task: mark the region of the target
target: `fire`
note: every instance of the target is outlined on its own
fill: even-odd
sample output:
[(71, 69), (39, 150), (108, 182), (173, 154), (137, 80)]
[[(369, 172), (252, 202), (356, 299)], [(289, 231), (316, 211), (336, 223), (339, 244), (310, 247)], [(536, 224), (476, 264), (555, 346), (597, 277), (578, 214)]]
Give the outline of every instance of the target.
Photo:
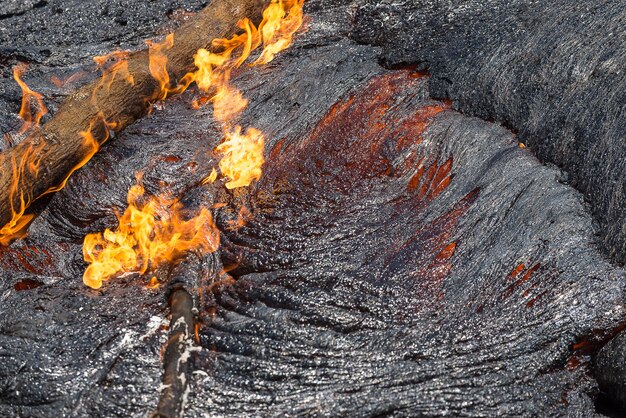
[(272, 61), (275, 55), (291, 45), (293, 34), (299, 29), (302, 24), (303, 18), (302, 8), (304, 0), (289, 1), (272, 1), (263, 12), (263, 20), (260, 25), (259, 29), (262, 34), (264, 48), (261, 54), (254, 64), (264, 64)]
[[(33, 218), (33, 214), (25, 214), (26, 209), (28, 208), (32, 200), (32, 196), (24, 192), (22, 185), (22, 180), (27, 173), (30, 176), (38, 176), (42, 155), (45, 146), (45, 142), (40, 142), (36, 145), (30, 144), (22, 156), (22, 160), (16, 161), (14, 156), (11, 161), (12, 173), (12, 182), (9, 197), (9, 201), (11, 205), (12, 219), (0, 229), (0, 245), (7, 245), (15, 239), (21, 238), (25, 236), (27, 227)], [(92, 157), (99, 149), (100, 145), (93, 136), (92, 131), (97, 122), (91, 122), (89, 130), (80, 132), (81, 137), (83, 138), (84, 156), (70, 171), (58, 186), (53, 187), (45, 191), (42, 195), (57, 191), (63, 188), (71, 175), (89, 161)], [(105, 140), (108, 138), (108, 130), (114, 126), (102, 121), (106, 133)], [(20, 201), (17, 206), (15, 204), (16, 200)]]
[[(23, 121), (23, 125), (19, 133), (24, 133), (34, 126), (39, 126), (40, 120), (48, 111), (43, 101), (43, 95), (30, 89), (22, 79), (22, 76), (26, 70), (27, 66), (26, 64), (19, 64), (13, 68), (13, 75), (15, 80), (22, 90), (22, 100), (19, 115)], [(32, 107), (36, 106), (36, 112), (34, 116), (32, 113)]]
[[(12, 156), (11, 165), (12, 181), (9, 194), (12, 216), (11, 220), (0, 229), (0, 245), (8, 245), (12, 240), (26, 236), (25, 230), (33, 218), (32, 214), (24, 213), (34, 198), (27, 193), (22, 186), (24, 177), (37, 177), (45, 145), (44, 141), (37, 141), (26, 149), (22, 156), (21, 161), (16, 161)], [(22, 79), (27, 65), (17, 65), (13, 70), (14, 78), (22, 90), (23, 96), (19, 115), (24, 123), (19, 133), (25, 133), (39, 126), (42, 117), (48, 112), (43, 100), (43, 95), (30, 89)], [(99, 149), (101, 144), (97, 141), (92, 132), (96, 128), (102, 129), (104, 142), (108, 139), (110, 130), (115, 127), (115, 123), (105, 121), (104, 115), (100, 112), (96, 118), (91, 122), (88, 130), (79, 133), (83, 140), (84, 151), (81, 158), (58, 185), (48, 189), (42, 195), (62, 189), (71, 175), (88, 162)], [(130, 85), (134, 83), (133, 77), (129, 74), (127, 61), (128, 53), (123, 51), (117, 51), (108, 55), (94, 57), (94, 60), (102, 70), (101, 81), (95, 89), (92, 98), (96, 103), (96, 92), (102, 88), (108, 88), (119, 73)], [(37, 113), (31, 113), (34, 106)]]
[[(87, 286), (96, 289), (102, 287), (102, 282), (128, 272), (135, 272), (143, 274), (149, 271), (155, 271), (159, 265), (176, 260), (185, 252), (195, 250), (209, 253), (216, 250), (219, 244), (219, 232), (214, 225), (211, 213), (208, 209), (202, 207), (197, 215), (189, 218), (179, 201), (165, 195), (157, 196), (146, 196), (143, 186), (137, 184), (130, 188), (128, 195), (128, 206), (124, 213), (118, 217), (119, 224), (116, 230), (107, 229), (102, 233), (89, 234), (85, 238), (83, 249), (84, 260), (90, 264), (84, 272), (83, 281)], [(150, 285), (154, 287), (157, 283), (153, 280)]]
[[(214, 117), (222, 126), (224, 140), (214, 151), (222, 157), (219, 163), (220, 171), (227, 180), (225, 186), (230, 189), (247, 186), (261, 177), (264, 160), (264, 137), (261, 131), (252, 127), (245, 130), (232, 122), (249, 104), (240, 91), (230, 84), (231, 72), (241, 66), (255, 49), (263, 44), (263, 50), (253, 65), (268, 63), (279, 52), (291, 44), (293, 35), (302, 23), (302, 0), (273, 0), (263, 12), (263, 19), (258, 29), (246, 18), (237, 23), (244, 32), (229, 39), (217, 39), (212, 42), (213, 52), (201, 48), (193, 57), (197, 70), (187, 74), (172, 90), (168, 73), (166, 51), (173, 46), (174, 38), (171, 34), (160, 44), (149, 42), (149, 72), (160, 85), (155, 100), (162, 100), (171, 92), (180, 93), (194, 82), (207, 96), (201, 103), (212, 102)], [(124, 214), (118, 217), (119, 225), (115, 231), (108, 229), (103, 232), (86, 236), (83, 247), (84, 260), (89, 264), (83, 276), (84, 283), (93, 288), (99, 288), (105, 280), (129, 272), (145, 273), (156, 269), (161, 264), (174, 261), (188, 251), (195, 250), (206, 252), (215, 251), (219, 244), (219, 234), (208, 209), (202, 208), (196, 216), (185, 221), (181, 202), (166, 196), (145, 196), (143, 187), (135, 184), (128, 193), (128, 206)], [(250, 213), (243, 207), (233, 227), (243, 227)], [(218, 173), (213, 169), (202, 183), (214, 183)], [(155, 275), (147, 286), (153, 289), (159, 285)], [(125, 68), (120, 65), (111, 77)]]
[(95, 105), (96, 103), (96, 93), (102, 88), (109, 90), (112, 84), (118, 75), (124, 79), (129, 85), (134, 85), (134, 78), (130, 73), (128, 69), (128, 63), (129, 51), (114, 51), (114, 52), (101, 56), (95, 56), (93, 59), (94, 61), (102, 71), (102, 75), (99, 83), (94, 90), (92, 96)]
[(254, 128), (250, 128), (244, 133), (242, 133), (241, 127), (237, 126), (233, 131), (227, 132), (225, 141), (216, 148), (216, 151), (223, 156), (219, 163), (219, 167), (221, 171), (229, 180), (224, 186), (230, 189), (247, 186), (254, 180), (258, 180), (261, 176), (262, 172), (261, 167), (264, 162), (263, 150), (264, 148), (264, 138), (262, 132)]
[[(20, 133), (26, 132), (32, 125), (38, 126), (41, 119), (47, 112), (47, 109), (43, 101), (43, 95), (30, 89), (26, 83), (21, 79), (27, 67), (27, 64), (19, 64), (13, 68), (13, 75), (15, 80), (22, 90), (22, 100), (19, 115), (24, 122)], [(36, 107), (36, 112), (33, 117), (32, 110), (34, 104)]]
[(170, 33), (162, 43), (157, 43), (147, 40), (146, 43), (148, 45), (149, 57), (149, 71), (153, 78), (159, 82), (159, 89), (153, 99), (156, 100), (162, 100), (166, 98), (170, 90), (170, 78), (167, 69), (167, 57), (165, 52), (173, 47), (174, 43), (174, 34)]
[(220, 51), (215, 53), (204, 49), (197, 50), (194, 60), (197, 70), (193, 73), (187, 74), (184, 79), (187, 83), (195, 81), (199, 89), (210, 94), (207, 100), (213, 103), (214, 118), (221, 123), (224, 135), (224, 142), (215, 149), (216, 153), (222, 157), (219, 165), (221, 173), (227, 180), (226, 187), (230, 189), (247, 186), (261, 177), (264, 160), (264, 136), (258, 129), (248, 128), (244, 134), (242, 127), (232, 123), (247, 106), (248, 102), (240, 91), (230, 84), (231, 72), (240, 67), (259, 46), (263, 45), (263, 50), (253, 64), (257, 65), (270, 62), (276, 54), (290, 45), (294, 34), (302, 24), (302, 12), (303, 0), (272, 0), (263, 13), (263, 19), (258, 28), (246, 18), (237, 23), (244, 32), (229, 39), (217, 39), (212, 42), (213, 49)]
[[(14, 239), (23, 237), (25, 234), (25, 229), (33, 218), (33, 214), (25, 214), (25, 211), (31, 201), (31, 197), (23, 191), (21, 184), (21, 180), (27, 171), (33, 174), (38, 173), (40, 161), (40, 157), (43, 144), (35, 145), (31, 144), (25, 152), (22, 159), (18, 161), (14, 158), (11, 159), (12, 174), (12, 182), (9, 195), (9, 201), (11, 205), (12, 219), (0, 229), (0, 244), (6, 245)], [(19, 202), (16, 208), (15, 201)]]
[[(12, 217), (10, 221), (0, 229), (0, 245), (8, 245), (13, 239), (22, 238), (25, 234), (25, 230), (33, 218), (33, 214), (25, 214), (26, 209), (30, 205), (32, 198), (22, 187), (22, 179), (26, 174), (37, 175), (39, 171), (42, 151), (44, 147), (44, 142), (30, 144), (23, 154), (21, 160), (17, 161), (15, 157), (11, 157), (11, 169), (12, 181), (8, 197), (11, 207)], [(38, 126), (42, 117), (48, 112), (43, 100), (43, 95), (33, 90), (21, 79), (28, 65), (21, 64), (14, 67), (13, 74), (15, 80), (22, 90), (22, 101), (19, 116), (24, 121), (19, 133), (24, 133)], [(33, 107), (37, 110), (33, 116)]]
[(217, 178), (217, 171), (213, 168), (211, 172), (202, 182), (202, 184), (213, 183), (214, 183)]
[(74, 172), (84, 166), (98, 151), (101, 145), (96, 139), (92, 133), (96, 126), (97, 125), (104, 129), (105, 133), (102, 143), (106, 142), (110, 135), (109, 131), (115, 127), (115, 123), (106, 122), (101, 114), (99, 116), (101, 120), (92, 121), (88, 130), (79, 133), (83, 139), (83, 146), (85, 149), (83, 153), (83, 157), (69, 172), (59, 185), (48, 189), (44, 194), (55, 192), (61, 190)]

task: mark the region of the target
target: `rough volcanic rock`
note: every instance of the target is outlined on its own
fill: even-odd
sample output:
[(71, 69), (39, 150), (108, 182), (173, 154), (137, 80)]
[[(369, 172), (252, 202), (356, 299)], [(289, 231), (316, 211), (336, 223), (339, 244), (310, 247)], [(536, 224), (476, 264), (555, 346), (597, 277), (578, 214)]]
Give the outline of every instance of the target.
[[(205, 255), (199, 268), (190, 269), (188, 285), (198, 300), (202, 325), (199, 335), (201, 349), (193, 354), (186, 416), (271, 416), (560, 415), (593, 416), (597, 388), (588, 357), (624, 323), (624, 271), (612, 264), (598, 248), (588, 207), (558, 168), (544, 166), (510, 131), (496, 124), (454, 112), (448, 102), (431, 99), (430, 79), (409, 70), (387, 70), (377, 63), (382, 50), (347, 39), (357, 4), (320, 2), (309, 5), (307, 28), (291, 47), (267, 66), (244, 68), (233, 81), (251, 102), (239, 123), (261, 129), (266, 137), (265, 176), (249, 190), (227, 191), (220, 182), (202, 186), (202, 179), (217, 163), (211, 151), (222, 138), (209, 107), (192, 110), (193, 90), (167, 103), (111, 141), (55, 195), (45, 202), (27, 237), (0, 252), (0, 416), (146, 416), (157, 403), (162, 370), (159, 353), (165, 343), (166, 285), (156, 290), (145, 289), (148, 278), (135, 275), (109, 281), (101, 290), (93, 291), (81, 284), (83, 235), (116, 225), (115, 210), (124, 209), (126, 194), (138, 171), (149, 193), (172, 192), (191, 208), (210, 202), (227, 204), (213, 211), (223, 239), (219, 251)], [(34, 72), (32, 81), (44, 85), (47, 78)], [(224, 268), (220, 280), (206, 281)]]
[(359, 6), (353, 35), (356, 40), (383, 47), (381, 56), (387, 64), (412, 63), (432, 73), (432, 95), (452, 99), (456, 108), (467, 114), (498, 121), (516, 130), (521, 138), (542, 161), (556, 164), (567, 173), (567, 182), (582, 192), (591, 204), (605, 248), (616, 261), (626, 263), (626, 30), (626, 3), (600, 1), (573, 2), (566, 0), (540, 2), (525, 0), (504, 1), (444, 0), (371, 0)]
[(619, 416), (620, 412), (625, 410), (626, 406), (626, 372), (625, 368), (626, 360), (626, 333), (622, 332), (603, 347), (595, 358), (593, 364), (594, 374), (597, 378), (599, 386), (603, 393), (599, 403), (615, 416)]

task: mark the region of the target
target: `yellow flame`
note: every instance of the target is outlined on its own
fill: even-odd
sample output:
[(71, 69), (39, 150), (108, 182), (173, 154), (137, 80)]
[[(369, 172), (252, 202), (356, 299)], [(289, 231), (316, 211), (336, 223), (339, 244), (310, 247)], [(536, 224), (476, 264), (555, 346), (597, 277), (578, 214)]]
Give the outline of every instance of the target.
[(214, 167), (211, 172), (202, 182), (202, 184), (213, 183), (217, 178), (217, 172)]
[(83, 248), (84, 260), (90, 264), (83, 275), (83, 281), (88, 286), (95, 289), (102, 287), (102, 282), (126, 272), (137, 272), (142, 274), (155, 269), (164, 262), (176, 260), (181, 254), (191, 250), (206, 252), (216, 251), (219, 241), (219, 233), (214, 224), (210, 211), (202, 207), (197, 215), (186, 220), (186, 214), (180, 202), (166, 196), (145, 196), (143, 187), (138, 184), (130, 188), (128, 195), (128, 206), (123, 215), (118, 216), (119, 225), (116, 230), (107, 229), (102, 233), (89, 234), (85, 238)]
[(304, 0), (297, 0), (277, 1), (273, 0), (263, 12), (263, 20), (259, 27), (262, 37), (264, 49), (259, 57), (254, 63), (255, 65), (268, 63), (273, 60), (274, 56), (279, 52), (290, 46), (292, 42), (293, 34), (302, 26), (303, 16), (302, 9)]
[(230, 189), (247, 186), (254, 180), (258, 180), (262, 174), (261, 166), (264, 162), (263, 152), (264, 146), (264, 138), (262, 132), (254, 128), (250, 128), (243, 134), (241, 127), (237, 126), (234, 130), (226, 133), (225, 141), (216, 148), (217, 152), (222, 155), (219, 165), (222, 174), (230, 180), (224, 185)]
[(216, 152), (222, 156), (219, 166), (221, 172), (228, 180), (225, 187), (230, 188), (244, 187), (261, 177), (264, 160), (263, 154), (264, 138), (259, 130), (250, 127), (243, 135), (241, 126), (233, 126), (232, 122), (247, 106), (248, 102), (239, 90), (230, 84), (231, 71), (242, 65), (252, 52), (262, 44), (263, 50), (254, 65), (263, 64), (272, 60), (276, 54), (290, 45), (294, 34), (302, 24), (302, 12), (303, 0), (272, 0), (263, 13), (263, 19), (258, 29), (247, 19), (240, 20), (237, 25), (245, 31), (228, 39), (217, 39), (212, 42), (213, 49), (220, 52), (213, 52), (203, 49), (198, 50), (194, 58), (197, 69), (194, 73), (185, 75), (185, 79), (195, 81), (199, 89), (211, 93), (209, 99), (213, 104), (215, 119), (221, 123), (224, 134), (224, 142), (216, 148)]

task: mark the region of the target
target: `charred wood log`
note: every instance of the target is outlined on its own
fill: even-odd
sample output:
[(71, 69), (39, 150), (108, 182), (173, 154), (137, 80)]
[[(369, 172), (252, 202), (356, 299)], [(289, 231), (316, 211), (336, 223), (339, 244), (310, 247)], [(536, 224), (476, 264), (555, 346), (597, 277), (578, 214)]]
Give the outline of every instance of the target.
[(213, 282), (216, 278), (216, 273), (221, 267), (216, 254), (204, 254), (190, 251), (176, 263), (170, 266), (167, 274), (168, 298), (171, 316), (167, 342), (164, 348), (162, 361), (163, 365), (162, 389), (157, 407), (151, 416), (155, 418), (175, 418), (183, 415), (191, 379), (190, 361), (193, 352), (201, 349), (194, 341), (202, 318), (195, 318), (198, 311), (198, 305), (202, 303), (198, 293), (209, 282)]
[[(50, 120), (19, 144), (0, 155), (0, 208), (0, 225), (4, 225), (11, 221), (15, 208), (20, 207), (22, 199), (26, 205), (43, 195), (58, 188), (72, 172), (95, 152), (94, 148), (109, 138), (111, 132), (118, 132), (147, 113), (153, 101), (164, 97), (162, 85), (151, 75), (148, 50), (131, 53), (127, 61), (127, 77), (116, 77), (104, 85), (99, 79), (83, 87), (69, 97)], [(194, 53), (200, 48), (209, 48), (213, 39), (227, 36), (238, 31), (237, 20), (247, 17), (254, 21), (260, 20), (263, 4), (262, 0), (216, 0), (174, 33), (174, 43), (170, 50), (163, 51), (167, 59), (167, 69), (172, 80), (178, 80), (191, 69)], [(15, 170), (20, 163), (33, 164), (35, 158), (39, 166), (35, 169)], [(84, 135), (92, 135), (92, 139), (86, 140)]]

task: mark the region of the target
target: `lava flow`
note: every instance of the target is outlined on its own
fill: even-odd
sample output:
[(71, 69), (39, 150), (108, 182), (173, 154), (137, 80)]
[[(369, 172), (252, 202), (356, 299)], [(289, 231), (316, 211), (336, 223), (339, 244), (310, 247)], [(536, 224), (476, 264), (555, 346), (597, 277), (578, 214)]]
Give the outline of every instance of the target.
[[(225, 187), (230, 189), (247, 186), (261, 177), (264, 160), (264, 137), (261, 131), (252, 127), (245, 129), (233, 122), (247, 106), (248, 102), (240, 91), (230, 84), (231, 71), (238, 69), (261, 44), (264, 48), (252, 65), (260, 65), (271, 61), (276, 54), (291, 44), (293, 35), (302, 23), (302, 10), (303, 0), (273, 1), (264, 10), (263, 19), (258, 28), (247, 18), (237, 23), (244, 32), (229, 39), (216, 39), (212, 42), (213, 52), (203, 49), (198, 50), (193, 59), (198, 70), (185, 75), (178, 85), (171, 89), (169, 75), (166, 68), (167, 60), (164, 52), (173, 46), (174, 38), (170, 34), (161, 44), (149, 43), (150, 73), (160, 83), (159, 93), (153, 99), (162, 100), (170, 93), (179, 93), (195, 82), (199, 89), (208, 95), (201, 101), (213, 103), (213, 117), (221, 124), (224, 140), (214, 151), (220, 157), (219, 168), (225, 180)], [(174, 261), (188, 251), (213, 252), (219, 244), (219, 233), (207, 208), (201, 208), (198, 214), (185, 220), (180, 202), (170, 197), (145, 196), (143, 187), (135, 184), (128, 193), (128, 206), (123, 215), (118, 216), (119, 224), (115, 231), (107, 229), (102, 233), (90, 234), (85, 239), (83, 247), (84, 260), (90, 264), (83, 275), (84, 283), (93, 288), (100, 288), (103, 281), (128, 272), (144, 273), (155, 270), (161, 263)], [(214, 182), (218, 175), (213, 168), (202, 183)], [(154, 287), (154, 279), (149, 286)]]

